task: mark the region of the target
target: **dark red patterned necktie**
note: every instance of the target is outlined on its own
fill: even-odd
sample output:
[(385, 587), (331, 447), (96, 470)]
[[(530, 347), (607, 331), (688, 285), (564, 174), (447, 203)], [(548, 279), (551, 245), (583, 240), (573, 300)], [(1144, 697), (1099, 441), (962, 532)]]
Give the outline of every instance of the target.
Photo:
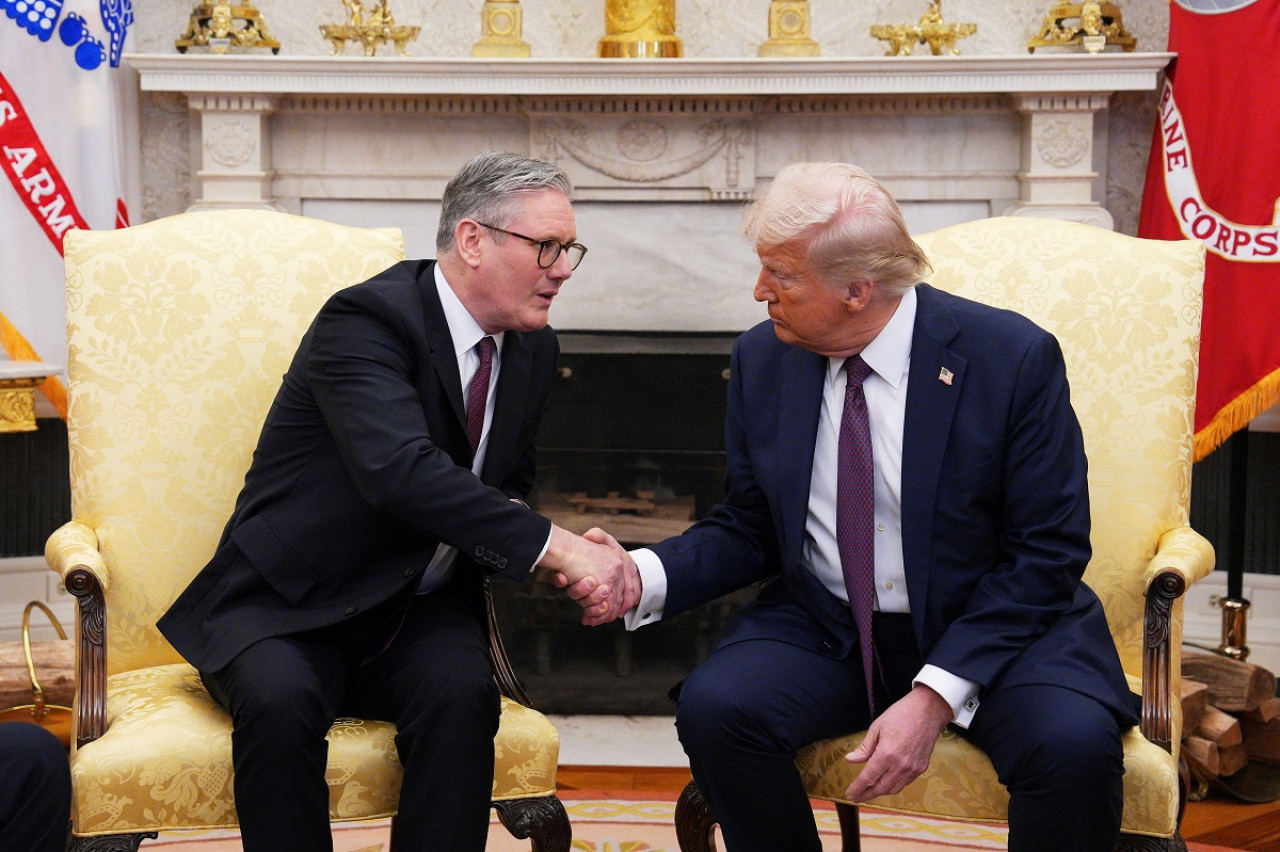
[(845, 367), (848, 377), (839, 439), (837, 497), (837, 540), (846, 588), (858, 633), (869, 706), (872, 717), (876, 715), (873, 679), (876, 658), (872, 632), (872, 617), (874, 598), (874, 504), (873, 457), (869, 421), (862, 383), (872, 371), (859, 354), (846, 360)]
[(474, 454), (477, 450), (481, 439), (485, 415), (495, 343), (492, 337), (486, 336), (475, 345), (480, 357), (480, 364), (469, 385), (468, 393), (466, 430)]

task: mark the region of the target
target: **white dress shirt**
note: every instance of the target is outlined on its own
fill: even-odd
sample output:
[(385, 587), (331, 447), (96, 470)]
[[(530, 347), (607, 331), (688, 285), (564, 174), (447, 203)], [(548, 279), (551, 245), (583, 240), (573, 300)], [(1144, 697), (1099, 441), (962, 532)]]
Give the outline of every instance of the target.
[[(917, 301), (915, 290), (907, 291), (887, 325), (860, 354), (872, 370), (863, 386), (869, 416), (874, 470), (875, 525), (874, 558), (876, 608), (885, 612), (910, 612), (902, 549), (901, 508), (902, 446), (910, 355)], [(847, 379), (843, 358), (829, 358), (826, 372), (811, 475), (810, 494), (801, 562), (835, 597), (848, 601), (836, 538), (836, 494), (838, 445)], [(626, 615), (627, 630), (660, 620), (665, 603), (666, 575), (660, 559), (649, 549), (632, 551), (641, 573), (644, 594), (637, 608)], [(977, 684), (932, 665), (925, 665), (913, 681), (935, 689), (952, 708), (956, 724), (966, 728), (976, 709)]]
[[(501, 356), (505, 332), (487, 335), (465, 308), (445, 279), (438, 262), (434, 268), (435, 284), (452, 340), (462, 382), (464, 405), (468, 403), (466, 390), (480, 365), (480, 357), (475, 347), (484, 336), (493, 336), (495, 348), (492, 358), (488, 394), (480, 441), (473, 460), (471, 469), (478, 477), (483, 465), (493, 413), (497, 381), (500, 372)], [(418, 586), (419, 595), (442, 587), (453, 576), (457, 551), (453, 546), (440, 543)]]

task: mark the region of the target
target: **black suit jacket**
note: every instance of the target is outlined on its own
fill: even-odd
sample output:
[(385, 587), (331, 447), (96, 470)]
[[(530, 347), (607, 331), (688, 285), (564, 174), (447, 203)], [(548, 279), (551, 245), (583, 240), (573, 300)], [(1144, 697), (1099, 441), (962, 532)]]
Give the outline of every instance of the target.
[[(1133, 703), (1098, 597), (1080, 580), (1091, 554), (1086, 461), (1078, 422), (1071, 408), (1063, 358), (1056, 340), (1025, 318), (919, 285), (904, 423), (901, 494), (903, 552), (913, 627), (924, 660), (987, 687), (1042, 682), (1066, 686), (1101, 700), (1122, 718), (1133, 722)], [(780, 342), (768, 320), (743, 335), (735, 345), (726, 421), (727, 491), (726, 501), (684, 535), (654, 546), (669, 576), (664, 614), (672, 614), (775, 574), (814, 616), (806, 634), (761, 612), (730, 624), (721, 643), (765, 635), (847, 656), (857, 643), (850, 610), (800, 564), (815, 443), (827, 358)]]
[(266, 419), (242, 491), (213, 558), (157, 623), (162, 633), (186, 659), (203, 671), (216, 671), (255, 641), (339, 623), (415, 588), (441, 541), (459, 549), (458, 581), (480, 587), (484, 571), (495, 571), (519, 579), (526, 577), (550, 534), (550, 522), (509, 498), (524, 498), (533, 484), (535, 439), (553, 379), (559, 350), (553, 330), (506, 332), (484, 467), (479, 480), (470, 470), (473, 456), (466, 434), (462, 388), (453, 345), (435, 286), (433, 261), (405, 261), (330, 298), (305, 334)]

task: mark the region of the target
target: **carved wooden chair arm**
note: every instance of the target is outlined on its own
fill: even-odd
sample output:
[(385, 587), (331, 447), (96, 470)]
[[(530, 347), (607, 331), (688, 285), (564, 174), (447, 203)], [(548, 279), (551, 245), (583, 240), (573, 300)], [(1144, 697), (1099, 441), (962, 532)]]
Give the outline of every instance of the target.
[(486, 576), (484, 582), (484, 596), (488, 627), (490, 656), (495, 678), (503, 695), (527, 707), (532, 708), (532, 703), (518, 680), (507, 656), (497, 621), (492, 592), (490, 578)]
[(1193, 530), (1184, 527), (1171, 530), (1162, 535), (1146, 573), (1146, 599), (1144, 621), (1143, 684), (1140, 728), (1146, 739), (1172, 752), (1172, 705), (1173, 701), (1172, 682), (1171, 612), (1173, 604), (1192, 584), (1212, 572), (1214, 565), (1213, 549), (1207, 540)]
[(78, 608), (76, 632), (77, 652), (77, 682), (74, 721), (77, 748), (105, 734), (106, 701), (105, 592), (109, 579), (107, 566), (99, 550), (97, 533), (87, 525), (72, 521), (55, 531), (46, 543), (45, 556), (50, 568), (60, 575), (68, 592), (77, 598)]

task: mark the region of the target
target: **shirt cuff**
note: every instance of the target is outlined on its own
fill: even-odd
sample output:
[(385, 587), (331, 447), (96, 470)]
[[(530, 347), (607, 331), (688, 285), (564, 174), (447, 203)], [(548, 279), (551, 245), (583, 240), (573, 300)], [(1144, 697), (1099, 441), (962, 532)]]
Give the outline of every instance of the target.
[(912, 686), (923, 684), (938, 693), (951, 708), (954, 716), (953, 723), (958, 727), (967, 729), (971, 723), (979, 704), (978, 696), (979, 688), (977, 683), (955, 675), (935, 666), (926, 663), (913, 681)]
[(538, 555), (533, 562), (529, 570), (529, 574), (533, 574), (535, 570), (545, 556), (550, 546), (552, 534), (550, 530), (549, 530), (547, 539)]
[(640, 575), (642, 586), (641, 597), (635, 608), (628, 611), (623, 618), (626, 630), (631, 631), (662, 619), (667, 589), (667, 580), (664, 566), (657, 554), (646, 548), (642, 548), (628, 552), (636, 563)]

